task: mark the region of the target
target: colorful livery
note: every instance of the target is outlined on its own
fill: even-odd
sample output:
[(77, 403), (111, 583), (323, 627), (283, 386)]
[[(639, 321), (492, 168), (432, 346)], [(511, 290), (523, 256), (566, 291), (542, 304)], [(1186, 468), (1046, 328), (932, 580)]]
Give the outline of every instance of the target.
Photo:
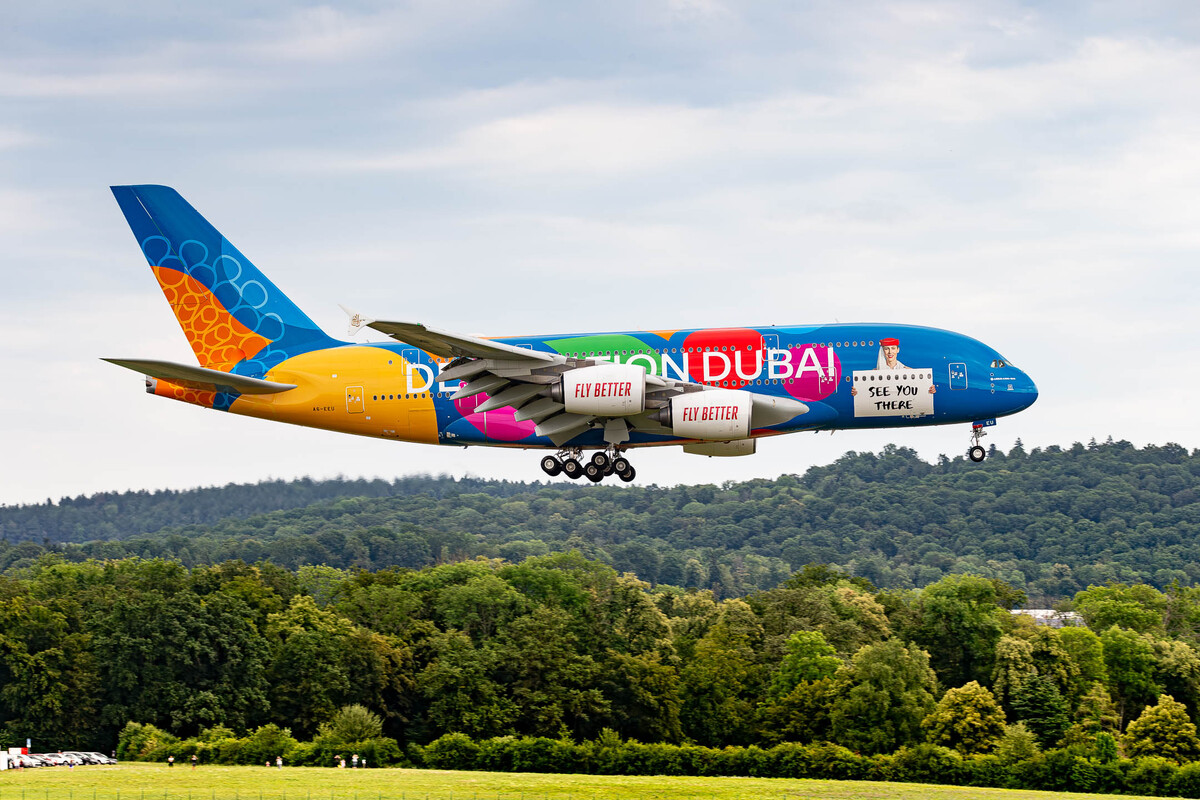
[(681, 445), (687, 452), (712, 456), (751, 455), (758, 437), (805, 431), (971, 423), (971, 459), (984, 459), (980, 438), (996, 418), (1026, 409), (1038, 396), (1032, 380), (985, 343), (950, 331), (901, 324), (850, 324), (670, 330), (483, 338), (455, 334), (416, 323), (368, 319), (349, 311), (351, 336), (366, 326), (391, 337), (393, 342), (357, 344), (329, 337), (172, 188), (157, 186), (121, 186), (111, 189), (196, 356), (199, 366), (141, 359), (108, 359), (146, 375), (147, 392), (205, 407), (266, 419), (368, 436), (431, 444), (500, 446), (549, 450), (541, 462), (545, 472), (598, 481), (613, 473), (626, 482), (636, 475), (627, 451), (642, 446)]

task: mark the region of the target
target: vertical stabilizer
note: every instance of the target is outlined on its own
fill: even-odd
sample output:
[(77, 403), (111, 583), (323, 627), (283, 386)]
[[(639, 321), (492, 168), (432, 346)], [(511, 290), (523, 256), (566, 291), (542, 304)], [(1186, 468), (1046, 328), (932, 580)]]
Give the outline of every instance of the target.
[(202, 367), (248, 375), (261, 375), (287, 357), (336, 344), (175, 190), (164, 186), (144, 185), (110, 187)]

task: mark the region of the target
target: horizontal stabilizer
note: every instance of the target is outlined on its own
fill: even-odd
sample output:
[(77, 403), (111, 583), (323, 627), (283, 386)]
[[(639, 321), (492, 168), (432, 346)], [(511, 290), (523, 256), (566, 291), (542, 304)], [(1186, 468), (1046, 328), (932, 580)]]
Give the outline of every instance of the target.
[(111, 363), (156, 378), (202, 390), (232, 392), (240, 394), (270, 394), (284, 392), (296, 388), (296, 384), (283, 384), (200, 367), (165, 361), (125, 359), (101, 359)]

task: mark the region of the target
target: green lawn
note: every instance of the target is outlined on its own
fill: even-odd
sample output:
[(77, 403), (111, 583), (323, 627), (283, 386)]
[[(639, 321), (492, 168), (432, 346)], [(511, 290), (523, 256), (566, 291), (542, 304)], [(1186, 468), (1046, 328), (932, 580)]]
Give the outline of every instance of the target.
[(670, 800), (1022, 800), (1036, 797), (1063, 800), (1089, 798), (1128, 798), (1132, 796), (1051, 793), (893, 783), (777, 779), (562, 775), (386, 769), (355, 770), (347, 769), (202, 766), (194, 770), (186, 763), (170, 768), (161, 764), (128, 763), (115, 766), (60, 767), (0, 772), (0, 800), (260, 800), (448, 800)]

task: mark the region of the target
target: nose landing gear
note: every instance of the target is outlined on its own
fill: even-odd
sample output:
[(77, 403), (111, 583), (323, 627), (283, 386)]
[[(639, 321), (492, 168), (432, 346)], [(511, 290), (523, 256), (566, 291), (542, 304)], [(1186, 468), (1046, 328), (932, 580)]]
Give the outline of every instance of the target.
[(605, 450), (597, 450), (586, 463), (582, 463), (582, 452), (580, 448), (564, 449), (556, 455), (545, 455), (540, 462), (541, 469), (548, 475), (554, 477), (561, 473), (572, 479), (586, 477), (590, 482), (598, 483), (606, 477), (615, 474), (624, 482), (632, 481), (637, 473), (617, 446), (611, 446)]
[(985, 423), (973, 423), (972, 428), (972, 444), (968, 450), (968, 456), (974, 463), (980, 463), (985, 460), (987, 453), (980, 443), (981, 439), (986, 436)]

